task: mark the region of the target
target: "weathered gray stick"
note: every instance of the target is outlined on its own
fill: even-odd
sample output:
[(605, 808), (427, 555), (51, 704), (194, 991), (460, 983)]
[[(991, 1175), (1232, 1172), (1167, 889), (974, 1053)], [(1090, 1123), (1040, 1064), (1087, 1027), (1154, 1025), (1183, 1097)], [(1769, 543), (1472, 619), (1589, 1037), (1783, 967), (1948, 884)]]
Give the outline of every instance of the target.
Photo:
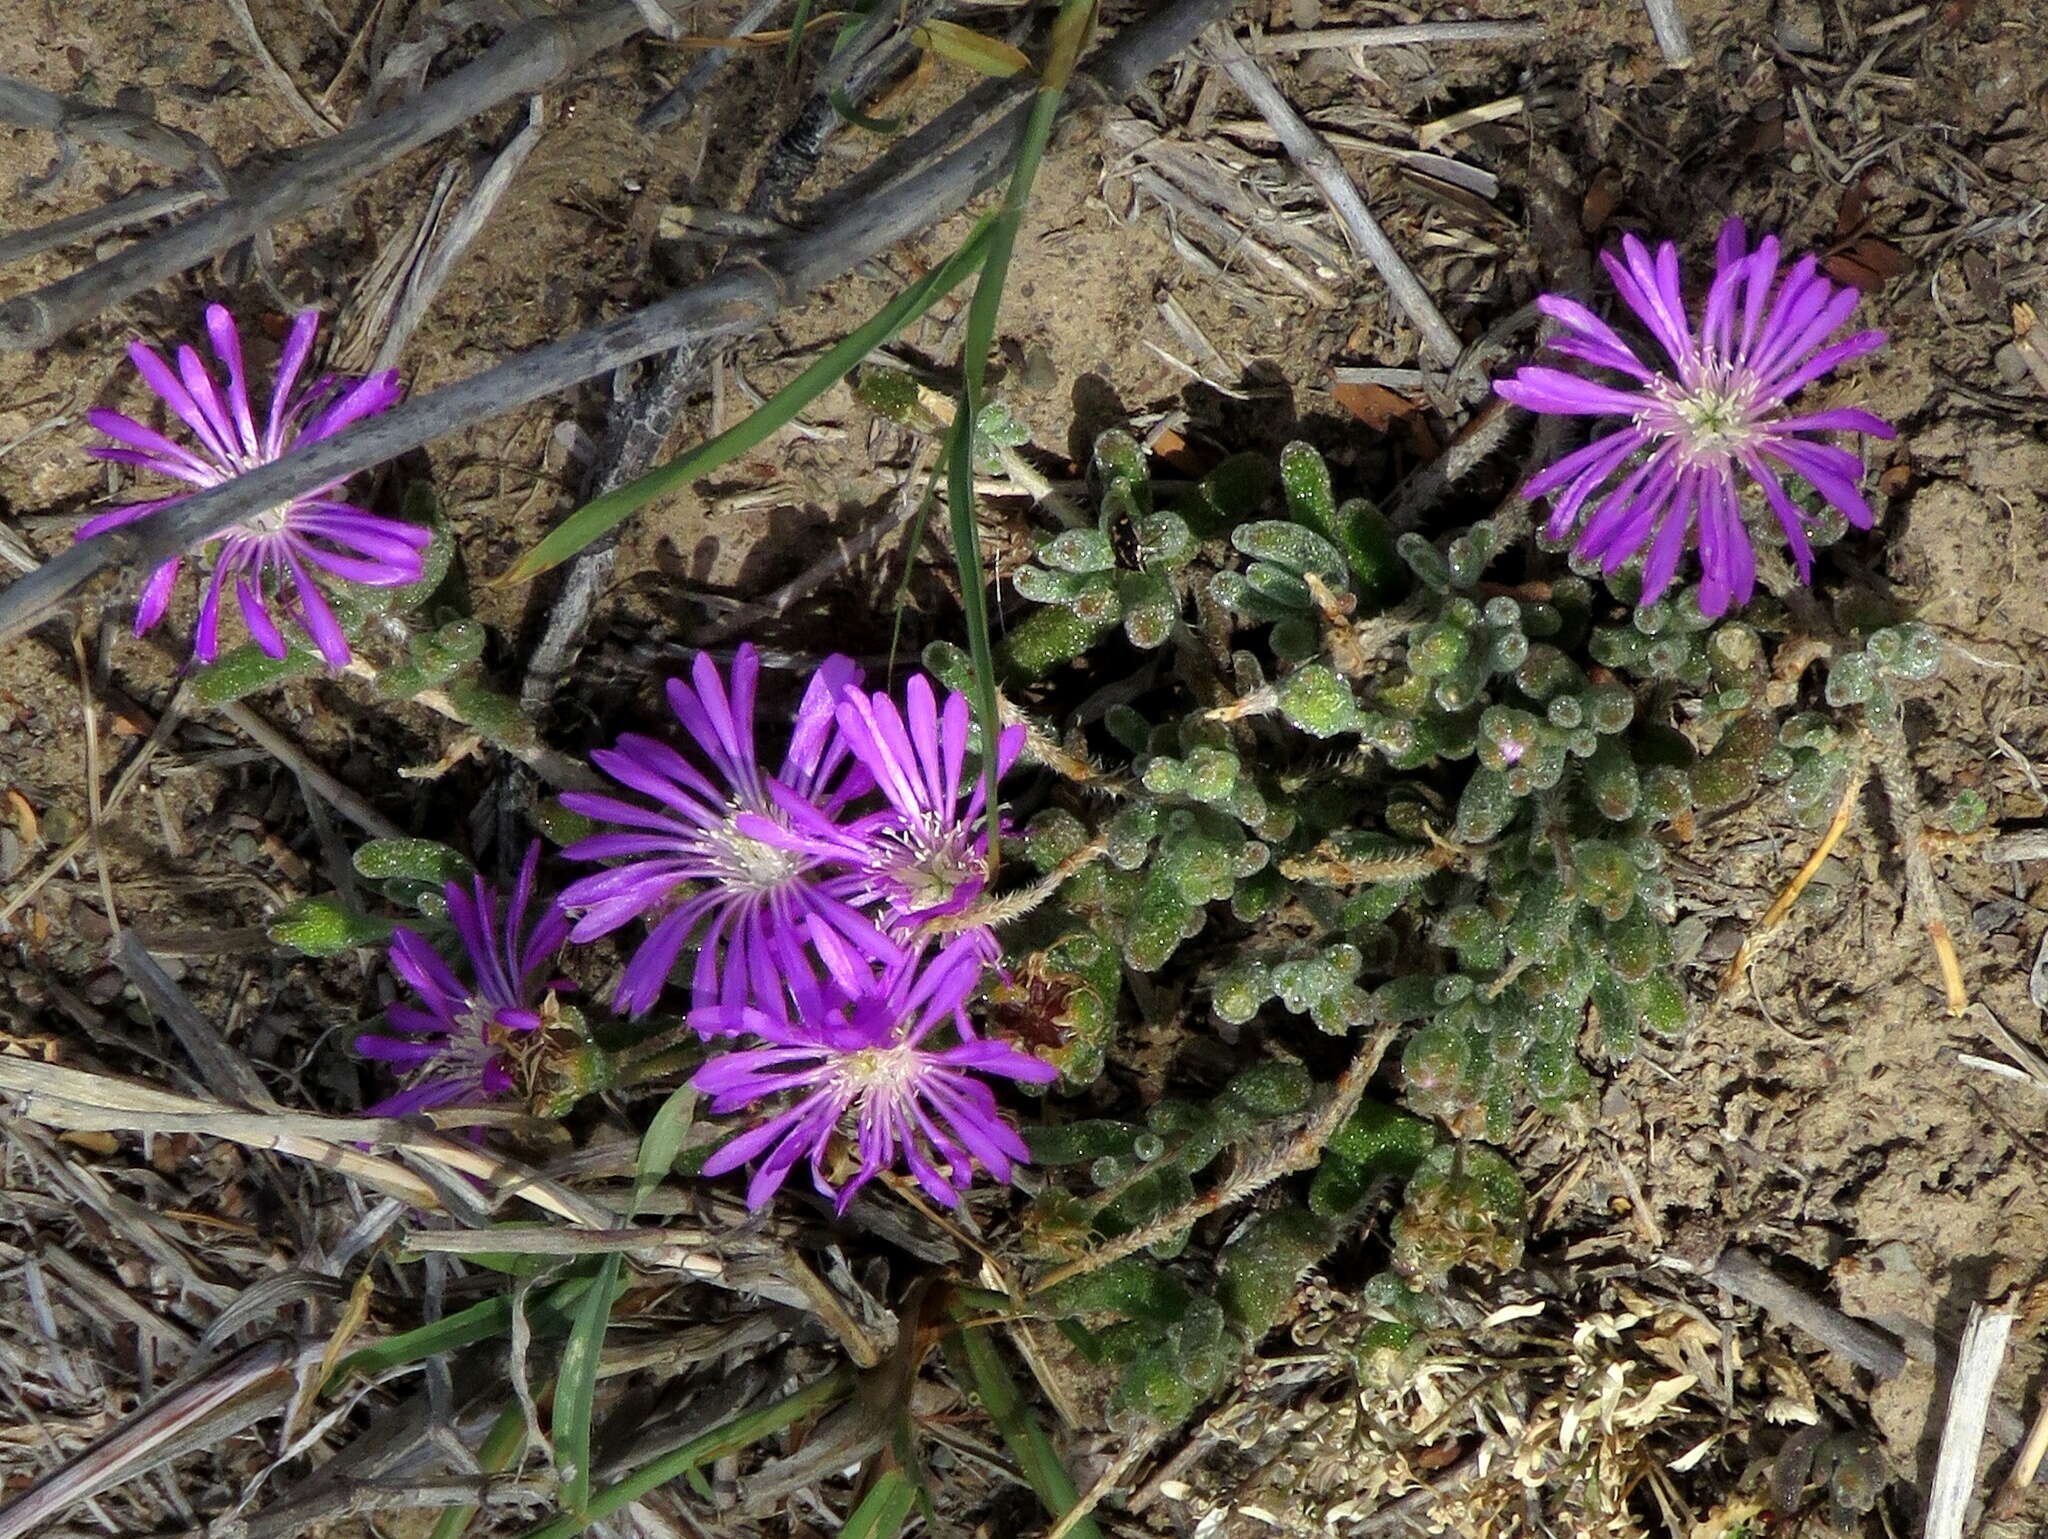
[(1287, 54), (1336, 48), (1455, 44), (1522, 43), (1541, 41), (1546, 33), (1541, 21), (1472, 21), (1424, 23), (1368, 27), (1334, 27), (1258, 35), (1248, 40), (1245, 47), (1255, 55)]
[(143, 114), (116, 108), (103, 108), (76, 98), (57, 95), (10, 76), (0, 76), (0, 123), (48, 132), (63, 140), (81, 139), (115, 146), (178, 174), (201, 173), (225, 189), (224, 172), (210, 147), (192, 133), (168, 127)]
[[(599, 0), (566, 15), (524, 23), (514, 28), (481, 57), (393, 110), (294, 154), (223, 203), (85, 269), (0, 306), (0, 351), (43, 347), (99, 311), (190, 268), (304, 210), (326, 203), (388, 163), (500, 104), (536, 92), (560, 74), (639, 31), (644, 21), (632, 0)], [(239, 185), (239, 167), (228, 180)]]
[(1645, 0), (1655, 38), (1668, 64), (1680, 70), (1694, 63), (1694, 53), (1687, 28), (1674, 0)]
[(183, 210), (218, 198), (221, 192), (210, 187), (186, 184), (164, 188), (144, 187), (105, 204), (0, 239), (0, 266), (58, 247), (95, 238), (101, 234)]
[(1226, 28), (1218, 28), (1210, 48), (1236, 86), (1274, 129), (1287, 153), (1329, 201), (1354, 246), (1378, 271), (1395, 303), (1420, 334), (1423, 354), (1431, 362), (1447, 368), (1458, 358), (1463, 346), (1403, 257), (1395, 249), (1334, 152), (1292, 106), (1278, 86)]

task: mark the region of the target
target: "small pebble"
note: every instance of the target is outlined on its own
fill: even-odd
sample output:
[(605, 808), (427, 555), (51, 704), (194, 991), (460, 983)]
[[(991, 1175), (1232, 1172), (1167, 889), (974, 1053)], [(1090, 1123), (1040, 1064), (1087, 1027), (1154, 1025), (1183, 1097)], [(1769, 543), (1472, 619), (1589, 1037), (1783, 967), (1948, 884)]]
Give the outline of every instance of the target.
[(1780, 0), (1774, 20), (1774, 37), (1779, 46), (1788, 52), (1805, 55), (1821, 54), (1826, 48), (1825, 22), (1819, 0)]
[(2027, 378), (2029, 371), (2023, 356), (2015, 344), (2008, 343), (1998, 348), (1994, 356), (1994, 367), (2001, 382), (2008, 386), (2017, 385)]
[(1970, 922), (1972, 931), (1979, 936), (1989, 936), (2008, 929), (2017, 921), (2023, 911), (2023, 906), (2015, 900), (2004, 898), (1988, 901), (1977, 906), (1971, 911)]

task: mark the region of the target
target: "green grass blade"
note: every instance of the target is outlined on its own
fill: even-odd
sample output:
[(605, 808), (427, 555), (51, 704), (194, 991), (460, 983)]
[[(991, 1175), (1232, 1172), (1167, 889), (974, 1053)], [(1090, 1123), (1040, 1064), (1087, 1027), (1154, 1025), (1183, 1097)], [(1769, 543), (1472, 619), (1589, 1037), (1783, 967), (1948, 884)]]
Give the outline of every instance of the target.
[[(509, 1466), (525, 1444), (525, 1419), (521, 1407), (514, 1403), (504, 1409), (489, 1428), (476, 1453), (478, 1467), (487, 1474), (501, 1472)], [(429, 1532), (428, 1539), (462, 1539), (479, 1509), (474, 1504), (445, 1508)]]
[(785, 61), (785, 69), (793, 74), (797, 65), (799, 53), (814, 6), (814, 0), (798, 0), (790, 32)]
[(899, 1533), (916, 1499), (916, 1485), (898, 1470), (891, 1469), (884, 1472), (840, 1530), (840, 1539), (891, 1539)]
[(590, 1491), (590, 1441), (598, 1363), (624, 1259), (616, 1252), (606, 1256), (598, 1272), (596, 1285), (587, 1290), (579, 1304), (558, 1368), (550, 1432), (559, 1464), (566, 1471), (561, 1490), (562, 1500), (572, 1513), (582, 1514), (588, 1503)]
[(1015, 161), (990, 233), (988, 253), (968, 311), (962, 358), (963, 389), (947, 450), (949, 517), (975, 683), (975, 706), (984, 741), (984, 778), (991, 884), (999, 863), (998, 739), (1001, 726), (973, 484), (972, 430), (979, 411), (988, 355), (993, 346), (1004, 287), (1025, 206), (1056, 121), (1061, 99), (1093, 20), (1096, 0), (1063, 0), (1052, 24), (1050, 54), (1018, 144)]
[[(1061, 1462), (1050, 1437), (1024, 1403), (987, 1330), (975, 1329), (960, 1332), (947, 1342), (961, 1360), (987, 1412), (1026, 1479), (1051, 1516), (1060, 1519), (1079, 1501), (1079, 1490)], [(1082, 1517), (1069, 1528), (1070, 1539), (1103, 1539), (1091, 1518)]]
[[(509, 1294), (481, 1302), (442, 1319), (353, 1352), (336, 1365), (323, 1389), (331, 1390), (353, 1373), (368, 1379), (399, 1366), (472, 1345), (509, 1332), (513, 1313)], [(567, 1279), (553, 1288), (537, 1303), (529, 1306), (528, 1317), (536, 1338), (567, 1330), (573, 1308), (591, 1284), (588, 1274)]]
[[(605, 1258), (598, 1271), (597, 1284), (580, 1300), (557, 1372), (551, 1432), (559, 1463), (568, 1470), (562, 1486), (562, 1501), (572, 1513), (582, 1513), (588, 1507), (590, 1480), (590, 1444), (597, 1371), (613, 1299), (617, 1296), (624, 1257), (615, 1252)], [(671, 1094), (654, 1116), (641, 1142), (626, 1219), (629, 1223), (650, 1192), (668, 1175), (688, 1134), (697, 1101), (697, 1093), (685, 1085)]]
[(527, 552), (497, 582), (501, 585), (529, 580), (582, 550), (649, 502), (713, 472), (765, 442), (865, 358), (977, 269), (986, 256), (992, 220), (983, 220), (954, 254), (899, 294), (859, 328), (841, 340), (742, 421), (690, 451), (583, 505)]
[(845, 1365), (778, 1402), (728, 1422), (649, 1462), (622, 1480), (593, 1491), (581, 1514), (565, 1514), (527, 1533), (521, 1539), (567, 1539), (666, 1483), (684, 1476), (724, 1455), (737, 1452), (850, 1394), (856, 1378), (851, 1365)]

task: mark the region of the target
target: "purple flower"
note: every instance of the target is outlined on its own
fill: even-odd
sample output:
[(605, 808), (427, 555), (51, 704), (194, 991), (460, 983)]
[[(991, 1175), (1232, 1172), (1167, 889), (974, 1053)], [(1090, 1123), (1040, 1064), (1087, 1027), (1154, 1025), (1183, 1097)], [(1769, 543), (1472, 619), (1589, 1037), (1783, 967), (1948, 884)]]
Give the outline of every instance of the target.
[[(880, 906), (891, 930), (900, 939), (924, 921), (965, 911), (985, 890), (988, 873), (985, 784), (981, 775), (965, 776), (972, 710), (965, 696), (954, 692), (940, 709), (931, 682), (921, 674), (911, 677), (904, 691), (908, 710), (900, 710), (890, 695), (843, 689), (836, 712), (840, 732), (853, 755), (867, 771), (889, 806), (835, 830), (804, 809), (793, 809), (800, 824), (823, 841), (829, 841), (860, 874), (857, 901)], [(1021, 752), (1027, 732), (1020, 724), (1002, 730), (998, 740), (998, 775), (1008, 772)], [(976, 932), (985, 957), (993, 955), (993, 936), (986, 929)]]
[(424, 1008), (392, 1004), (385, 1013), (394, 1035), (364, 1034), (354, 1040), (358, 1053), (392, 1064), (409, 1082), (406, 1088), (367, 1109), (370, 1116), (399, 1116), (446, 1104), (478, 1104), (499, 1097), (516, 1088), (510, 1065), (521, 1045), (544, 1025), (555, 991), (567, 986), (541, 979), (568, 936), (568, 922), (558, 904), (548, 903), (528, 924), (541, 845), (536, 841), (527, 852), (508, 910), (501, 913), (497, 894), (479, 877), (467, 889), (452, 881), (444, 888), (450, 917), (475, 982), (465, 984), (421, 935), (405, 927), (395, 931), (389, 952), (393, 970), (413, 989)]
[[(1885, 333), (1867, 330), (1829, 344), (1855, 310), (1860, 295), (1821, 277), (1815, 257), (1803, 256), (1779, 282), (1780, 244), (1770, 235), (1750, 250), (1742, 221), (1730, 218), (1718, 238), (1716, 271), (1696, 327), (1687, 317), (1675, 245), (1662, 243), (1653, 258), (1635, 236), (1623, 238), (1624, 260), (1602, 253), (1617, 291), (1670, 359), (1668, 372), (1652, 368), (1609, 326), (1571, 298), (1544, 294), (1537, 306), (1564, 330), (1548, 344), (1555, 353), (1628, 376), (1635, 388), (1597, 383), (1562, 369), (1529, 365), (1493, 387), (1499, 395), (1534, 412), (1629, 419), (1536, 475), (1522, 491), (1529, 498), (1557, 492), (1546, 532), (1561, 540), (1578, 524), (1577, 553), (1598, 560), (1609, 575), (1646, 544), (1641, 601), (1654, 602), (1670, 585), (1691, 529), (1701, 557), (1700, 608), (1711, 617), (1751, 598), (1756, 559), (1741, 505), (1744, 478), (1757, 484), (1785, 534), (1801, 581), (1811, 580), (1812, 553), (1807, 516), (1784, 490), (1779, 469), (1803, 479), (1859, 529), (1872, 526), (1872, 511), (1857, 487), (1863, 470), (1859, 456), (1816, 437), (1834, 430), (1892, 438), (1893, 428), (1867, 411), (1848, 407), (1788, 415), (1789, 399), (1833, 369), (1884, 344)], [(1578, 518), (1594, 493), (1614, 483), (1583, 523)]]
[[(746, 1202), (756, 1210), (770, 1199), (799, 1160), (809, 1159), (814, 1186), (843, 1212), (858, 1188), (900, 1159), (924, 1189), (941, 1204), (956, 1206), (977, 1164), (1002, 1182), (1029, 1153), (1000, 1111), (984, 1075), (1043, 1085), (1058, 1077), (1054, 1067), (1005, 1043), (976, 1038), (964, 1009), (984, 973), (984, 959), (971, 937), (959, 937), (931, 954), (905, 952), (878, 969), (830, 930), (814, 925), (813, 948), (824, 967), (823, 979), (814, 974), (802, 943), (787, 932), (777, 937), (786, 988), (755, 1006), (711, 1006), (691, 1012), (690, 1024), (706, 1034), (749, 1033), (767, 1045), (719, 1054), (698, 1070), (690, 1083), (712, 1097), (710, 1111), (721, 1116), (783, 1092), (799, 1092), (796, 1101), (717, 1150), (702, 1167), (710, 1177), (759, 1159), (749, 1182)], [(852, 1138), (859, 1167), (836, 1187), (828, 1173), (829, 1145), (843, 1128)], [(949, 1025), (959, 1039), (949, 1047), (929, 1046), (932, 1034)]]
[(816, 671), (801, 702), (782, 770), (772, 778), (761, 769), (753, 732), (759, 652), (749, 643), (737, 649), (729, 690), (708, 654), (697, 655), (691, 684), (672, 678), (667, 691), (674, 714), (714, 773), (715, 780), (671, 747), (637, 734), (622, 735), (613, 749), (594, 752), (592, 761), (617, 782), (659, 803), (651, 809), (601, 793), (567, 793), (561, 800), (573, 811), (632, 830), (583, 838), (564, 851), (572, 860), (627, 858), (624, 864), (581, 878), (564, 891), (563, 904), (578, 915), (570, 938), (582, 943), (609, 933), (641, 915), (658, 916), (625, 970), (614, 1004), (636, 1015), (652, 1007), (687, 941), (696, 938), (693, 1003), (735, 1005), (780, 994), (783, 964), (775, 938), (801, 934), (808, 918), (881, 958), (895, 949), (852, 904), (861, 878), (843, 869), (829, 842), (794, 827), (787, 806), (809, 806), (825, 827), (870, 781), (852, 762), (833, 719), (833, 701), (859, 674), (851, 659), (831, 657)]
[[(282, 351), (264, 425), (259, 433), (251, 407), (239, 335), (230, 311), (215, 303), (205, 313), (213, 354), (227, 374), (225, 393), (194, 347), (180, 346), (175, 370), (140, 340), (128, 352), (147, 384), (190, 429), (196, 442), (188, 447), (118, 412), (94, 408), (87, 419), (121, 447), (94, 447), (88, 453), (207, 489), (279, 457), (296, 444), (325, 438), (395, 403), (401, 393), (395, 370), (349, 385), (324, 375), (294, 394), (320, 319), (314, 310), (298, 315)], [(251, 637), (268, 656), (283, 657), (288, 649), (272, 603), (307, 634), (330, 666), (344, 667), (351, 658), (346, 639), (312, 571), (376, 587), (419, 581), (429, 530), (332, 499), (338, 481), (251, 516), (212, 538), (220, 542), (195, 631), (195, 656), (208, 663), (218, 655), (221, 603), (230, 583)], [(142, 589), (135, 621), (138, 636), (164, 617), (184, 557), (160, 564)], [(76, 538), (86, 539), (175, 505), (189, 493), (119, 507), (81, 525)]]

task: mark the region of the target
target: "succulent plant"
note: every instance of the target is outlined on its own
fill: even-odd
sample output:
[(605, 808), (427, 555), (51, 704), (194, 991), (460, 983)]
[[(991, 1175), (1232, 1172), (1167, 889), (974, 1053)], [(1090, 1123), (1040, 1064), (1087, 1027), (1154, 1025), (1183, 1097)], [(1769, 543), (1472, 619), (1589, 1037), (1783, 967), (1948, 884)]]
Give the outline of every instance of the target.
[[(1684, 1029), (1689, 1014), (1671, 943), (1677, 896), (1665, 867), (1666, 840), (1775, 784), (1801, 819), (1825, 818), (1850, 769), (1855, 729), (1843, 709), (1896, 710), (1896, 685), (1931, 672), (1939, 651), (1925, 627), (1894, 624), (1833, 659), (1822, 698), (1784, 704), (1768, 638), (1780, 617), (1769, 603), (1711, 621), (1688, 590), (1639, 607), (1625, 573), (1606, 594), (1583, 574), (1498, 581), (1505, 543), (1487, 521), (1436, 541), (1393, 532), (1366, 501), (1337, 501), (1321, 456), (1297, 443), (1271, 468), (1239, 456), (1194, 485), (1153, 486), (1130, 438), (1109, 434), (1095, 454), (1099, 521), (1049, 538), (1017, 590), (1042, 606), (1010, 631), (1007, 690), (1060, 762), (1086, 768), (1021, 830), (1018, 852), (1058, 889), (1008, 932), (1018, 1017), (1055, 1036), (1067, 1094), (1118, 1059), (1120, 1025), (1136, 1013), (1116, 973), (1141, 980), (1147, 1013), (1164, 997), (1194, 1029), (1279, 1052), (1205, 1099), (1161, 1098), (1141, 1126), (1089, 1118), (1035, 1129), (1032, 1151), (1054, 1179), (1032, 1210), (1031, 1235), (1044, 1255), (1071, 1259), (1091, 1241), (1143, 1238), (1141, 1250), (1038, 1300), (1058, 1317), (1114, 1323), (1071, 1333), (1083, 1353), (1120, 1371), (1124, 1406), (1167, 1420), (1193, 1406), (1284, 1312), (1302, 1271), (1391, 1205), (1390, 1270), (1372, 1284), (1378, 1319), (1361, 1351), (1384, 1367), (1407, 1351), (1450, 1272), (1517, 1264), (1525, 1201), (1514, 1168), (1494, 1150), (1528, 1109), (1584, 1121), (1594, 1114), (1594, 1071)], [(1395, 1026), (1398, 1106), (1369, 1100), (1330, 1139), (1306, 1188), (1278, 1187), (1258, 1214), (1225, 1237), (1213, 1277), (1181, 1258), (1189, 1235), (1172, 1224), (1225, 1148), (1256, 1160), (1320, 1095), (1304, 1067), (1320, 1039)], [(965, 680), (965, 655), (938, 645), (925, 660), (943, 678)], [(1115, 687), (1068, 686), (1068, 661)]]

